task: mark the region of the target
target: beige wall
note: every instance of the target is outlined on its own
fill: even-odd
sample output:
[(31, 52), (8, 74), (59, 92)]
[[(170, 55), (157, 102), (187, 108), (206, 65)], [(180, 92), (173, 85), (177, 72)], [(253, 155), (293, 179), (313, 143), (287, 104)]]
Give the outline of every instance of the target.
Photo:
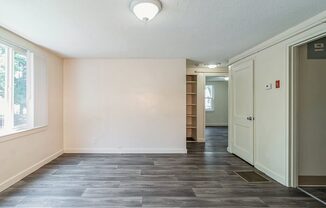
[(25, 40), (2, 28), (0, 28), (0, 37), (15, 44), (31, 50), (43, 56), (47, 64), (48, 76), (48, 95), (49, 123), (47, 127), (1, 138), (0, 147), (0, 191), (6, 188), (44, 164), (62, 153), (63, 147), (63, 128), (62, 123), (63, 117), (62, 94), (63, 90), (62, 86), (63, 76), (62, 72), (63, 64), (63, 60), (57, 56)]
[[(326, 24), (320, 24), (325, 17), (326, 13), (322, 13), (284, 32), (237, 56), (230, 59), (230, 63), (238, 63), (242, 61), (250, 60), (254, 60), (254, 115), (255, 119), (254, 124), (254, 163), (255, 167), (279, 182), (285, 185), (290, 186), (294, 185), (290, 177), (292, 167), (291, 148), (292, 141), (290, 135), (290, 85), (289, 46), (326, 32)], [(281, 85), (280, 89), (265, 90), (265, 84), (271, 83), (275, 86), (275, 80), (280, 80)], [(232, 143), (232, 136), (230, 133), (229, 147)], [(311, 25), (317, 25), (314, 27)], [(232, 148), (229, 150), (232, 152)]]
[(66, 59), (64, 63), (64, 128), (65, 152), (120, 152), (124, 153), (145, 152), (161, 153), (168, 152), (182, 153), (186, 152), (186, 92), (186, 61), (182, 59), (106, 59)]
[(206, 81), (206, 85), (213, 85), (214, 87), (214, 111), (206, 111), (206, 115), (205, 118), (206, 122), (206, 126), (227, 126), (228, 124), (228, 82), (224, 81)]
[(298, 115), (299, 157), (299, 175), (316, 176), (326, 176), (326, 127), (326, 94), (325, 90), (326, 76), (326, 59), (307, 59), (307, 43), (299, 48), (299, 94)]

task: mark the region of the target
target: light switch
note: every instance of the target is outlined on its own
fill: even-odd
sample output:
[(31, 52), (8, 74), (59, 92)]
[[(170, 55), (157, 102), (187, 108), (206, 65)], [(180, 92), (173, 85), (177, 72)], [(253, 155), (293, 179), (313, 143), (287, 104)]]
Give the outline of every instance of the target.
[(265, 86), (265, 90), (271, 90), (272, 88), (272, 83), (267, 84)]

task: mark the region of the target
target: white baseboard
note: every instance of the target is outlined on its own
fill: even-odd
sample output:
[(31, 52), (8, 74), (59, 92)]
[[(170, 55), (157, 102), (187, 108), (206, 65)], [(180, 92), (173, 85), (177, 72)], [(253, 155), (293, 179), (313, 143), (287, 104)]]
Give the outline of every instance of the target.
[(275, 172), (256, 162), (255, 163), (254, 167), (259, 170), (266, 174), (268, 176), (285, 186), (287, 186), (286, 182), (285, 177), (283, 177)]
[(164, 148), (120, 148), (122, 149), (116, 148), (68, 148), (63, 150), (66, 153), (122, 153), (120, 154), (126, 153), (124, 154), (133, 153), (139, 153), (137, 154), (145, 153), (143, 154), (149, 153), (153, 154), (168, 153), (186, 154), (188, 149), (178, 148), (170, 148), (172, 149)]
[(208, 126), (218, 126), (216, 127), (221, 126), (228, 126), (228, 123), (207, 123), (205, 124), (206, 128)]
[(228, 152), (232, 154), (233, 154), (230, 147), (228, 145), (227, 150)]
[(63, 150), (61, 150), (51, 155), (37, 163), (26, 169), (6, 180), (0, 184), (0, 192), (8, 188), (22, 179), (35, 171), (56, 158), (63, 154)]

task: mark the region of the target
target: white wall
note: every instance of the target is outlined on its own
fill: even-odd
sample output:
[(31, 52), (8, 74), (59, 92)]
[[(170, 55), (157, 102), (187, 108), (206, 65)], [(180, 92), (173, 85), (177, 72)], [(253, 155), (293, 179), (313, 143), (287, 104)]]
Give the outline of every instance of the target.
[[(287, 93), (286, 72), (286, 49), (283, 44), (278, 44), (239, 61), (250, 60), (254, 60), (254, 144), (254, 166), (276, 180), (284, 184), (286, 183), (286, 146), (288, 137), (287, 133), (287, 124), (286, 115), (288, 107), (287, 104), (286, 91)], [(275, 80), (280, 80), (281, 84), (281, 89), (275, 89), (274, 86)], [(270, 83), (274, 84), (272, 90), (265, 90), (265, 85)]]
[(181, 153), (186, 152), (186, 82), (186, 59), (173, 59), (169, 60), (161, 59), (156, 60), (151, 59), (68, 59), (64, 61), (64, 147), (66, 152), (111, 152), (132, 153), (137, 152), (162, 153), (166, 152)]
[[(291, 142), (290, 133), (290, 92), (289, 81), (290, 77), (289, 73), (290, 69), (289, 60), (289, 46), (305, 40), (305, 38), (313, 37), (326, 31), (326, 25), (322, 23), (326, 16), (326, 11), (272, 38), (237, 56), (230, 59), (230, 63), (236, 63), (248, 60), (254, 60), (254, 115), (255, 119), (254, 128), (254, 163), (255, 167), (279, 182), (285, 185), (289, 186), (293, 183), (290, 178), (291, 166), (292, 157), (290, 157), (291, 151), (290, 146)], [(280, 80), (281, 85), (281, 89), (275, 89), (275, 80)], [(273, 84), (273, 90), (265, 90), (264, 86), (269, 83)], [(232, 134), (228, 145), (232, 144)], [(230, 83), (232, 86), (232, 79)], [(232, 152), (232, 148), (229, 150)]]
[[(286, 66), (286, 51), (283, 44), (278, 44), (259, 53), (254, 57), (254, 115), (255, 119), (254, 128), (254, 163), (257, 168), (267, 173), (275, 179), (284, 184), (286, 180), (286, 149), (288, 136), (287, 135), (287, 108), (288, 110), (286, 95), (287, 89), (287, 85), (286, 81), (287, 77)], [(269, 83), (273, 84), (273, 90), (265, 90), (265, 84)], [(280, 90), (275, 88), (275, 80), (280, 80), (281, 86)]]
[(48, 161), (60, 155), (63, 149), (63, 128), (62, 124), (63, 116), (62, 96), (63, 88), (63, 76), (62, 72), (63, 66), (63, 60), (50, 52), (39, 47), (25, 40), (2, 28), (0, 28), (0, 37), (15, 44), (29, 49), (43, 56), (45, 59), (47, 65), (48, 75), (48, 97), (49, 121), (48, 126), (39, 129), (0, 138), (0, 191), (8, 187), (47, 162)]
[(206, 126), (227, 126), (228, 124), (228, 83), (225, 81), (206, 81), (206, 85), (213, 85), (214, 89), (214, 111), (206, 111), (206, 115), (205, 118), (206, 122)]
[(298, 135), (299, 137), (299, 175), (312, 176), (326, 176), (326, 164), (325, 160), (326, 156), (326, 130), (325, 126), (326, 122), (326, 112), (325, 108), (326, 104), (326, 95), (325, 91), (326, 75), (326, 59), (307, 59), (307, 43), (299, 48), (299, 111), (298, 115), (299, 121)]

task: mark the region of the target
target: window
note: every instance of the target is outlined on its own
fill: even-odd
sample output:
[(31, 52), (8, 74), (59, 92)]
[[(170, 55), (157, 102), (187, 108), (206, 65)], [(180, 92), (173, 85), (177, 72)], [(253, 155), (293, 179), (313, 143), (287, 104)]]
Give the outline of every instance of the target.
[(33, 103), (31, 86), (31, 57), (30, 53), (26, 50), (0, 43), (0, 134), (5, 134), (9, 132), (26, 129), (32, 127), (32, 105)]
[(214, 89), (213, 85), (206, 85), (205, 88), (205, 110), (208, 111), (214, 111)]

